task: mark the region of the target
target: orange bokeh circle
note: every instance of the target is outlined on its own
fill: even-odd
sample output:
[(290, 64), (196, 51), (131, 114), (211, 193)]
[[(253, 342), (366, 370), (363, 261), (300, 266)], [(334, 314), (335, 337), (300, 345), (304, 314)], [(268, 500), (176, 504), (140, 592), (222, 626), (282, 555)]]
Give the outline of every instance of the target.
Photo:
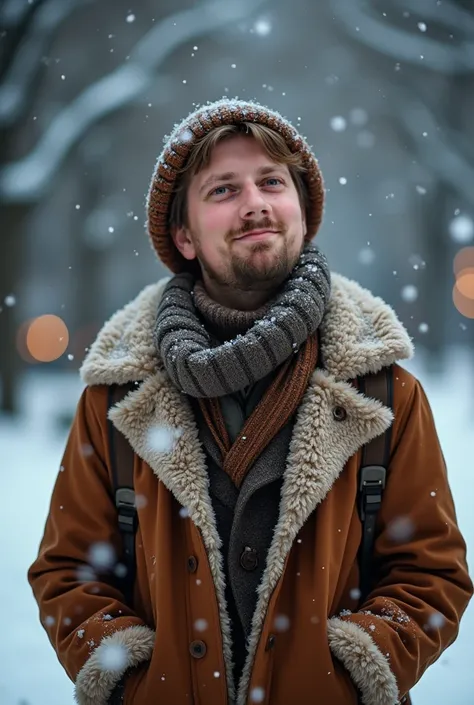
[(59, 358), (67, 349), (69, 342), (69, 332), (67, 327), (63, 320), (59, 317), (51, 314), (47, 314), (38, 317), (30, 323), (26, 336), (26, 345), (28, 352), (34, 360), (41, 362), (50, 362)]
[(463, 295), (459, 289), (456, 283), (453, 289), (453, 301), (455, 306), (460, 313), (467, 318), (474, 319), (474, 298), (469, 298)]
[(465, 247), (458, 251), (454, 259), (453, 263), (453, 267), (455, 275), (459, 276), (462, 270), (469, 268), (474, 267), (474, 247)]
[(456, 280), (456, 286), (460, 293), (465, 297), (469, 299), (474, 299), (474, 267), (470, 267), (462, 270), (459, 274)]

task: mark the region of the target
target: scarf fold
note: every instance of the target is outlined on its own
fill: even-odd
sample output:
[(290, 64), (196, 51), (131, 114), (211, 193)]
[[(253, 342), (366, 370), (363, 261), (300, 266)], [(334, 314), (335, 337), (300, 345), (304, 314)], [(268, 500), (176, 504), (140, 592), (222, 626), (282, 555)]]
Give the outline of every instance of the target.
[(196, 279), (189, 273), (176, 274), (166, 286), (158, 310), (154, 337), (157, 350), (169, 375), (176, 387), (186, 394), (199, 399), (212, 399), (241, 390), (261, 379), (287, 361), (287, 371), (292, 369), (291, 361), (304, 355), (306, 348), (304, 344), (317, 330), (324, 315), (330, 296), (330, 273), (326, 258), (315, 246), (307, 245), (298, 262), (276, 296), (263, 311), (261, 316), (244, 333), (217, 345), (213, 344), (211, 336), (199, 318), (193, 294)]
[(197, 400), (204, 418), (221, 453), (223, 468), (239, 489), (248, 471), (264, 449), (286, 424), (297, 409), (305, 392), (311, 375), (316, 365), (318, 349), (317, 334), (313, 334), (305, 342), (297, 355), (291, 357), (282, 364), (276, 376), (259, 403), (247, 420), (235, 442), (231, 444), (218, 398), (201, 398)]

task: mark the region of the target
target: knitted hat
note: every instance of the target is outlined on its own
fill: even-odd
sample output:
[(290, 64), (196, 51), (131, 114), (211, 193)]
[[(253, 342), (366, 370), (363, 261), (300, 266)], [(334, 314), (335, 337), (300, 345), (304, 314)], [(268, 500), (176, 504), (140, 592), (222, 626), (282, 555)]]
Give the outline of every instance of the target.
[(170, 209), (179, 170), (184, 166), (193, 146), (197, 141), (215, 128), (224, 125), (237, 125), (243, 122), (253, 122), (269, 127), (283, 137), (292, 153), (299, 152), (302, 158), (302, 164), (305, 169), (303, 176), (308, 190), (308, 204), (306, 216), (307, 230), (305, 239), (308, 243), (317, 232), (322, 219), (324, 199), (324, 189), (322, 176), (316, 159), (306, 141), (286, 119), (278, 113), (257, 103), (225, 98), (219, 101), (201, 106), (176, 126), (170, 136), (165, 137), (163, 150), (158, 159), (150, 186), (147, 201), (147, 228), (153, 246), (162, 262), (175, 274), (189, 268), (189, 264), (175, 246), (171, 236), (169, 225)]

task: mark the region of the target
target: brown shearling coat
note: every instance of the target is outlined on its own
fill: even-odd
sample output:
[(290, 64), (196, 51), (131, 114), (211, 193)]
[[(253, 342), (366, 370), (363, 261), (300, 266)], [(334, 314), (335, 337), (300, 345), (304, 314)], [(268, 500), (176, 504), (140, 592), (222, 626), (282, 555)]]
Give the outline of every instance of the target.
[[(395, 362), (411, 356), (411, 342), (390, 307), (353, 282), (334, 274), (331, 301), (320, 330), (324, 370), (315, 370), (296, 418), (282, 490), (280, 513), (258, 595), (241, 684), (232, 684), (231, 630), (224, 597), (223, 561), (208, 489), (205, 456), (188, 399), (172, 385), (154, 348), (152, 332), (158, 302), (167, 279), (148, 287), (104, 326), (81, 371), (87, 386), (80, 401), (55, 486), (43, 539), (29, 576), (45, 628), (63, 666), (75, 684), (76, 700), (82, 705), (105, 705), (125, 670), (132, 669), (126, 681), (125, 705), (290, 705), (395, 705), (456, 637), (460, 618), (473, 591), (465, 560), (465, 545), (458, 529), (443, 458), (429, 405), (419, 382)], [(138, 381), (142, 384), (110, 412), (114, 423), (135, 449), (134, 480), (138, 500), (139, 527), (136, 538), (137, 575), (133, 610), (110, 580), (88, 566), (91, 546), (104, 542), (121, 551), (116, 512), (112, 495), (107, 430), (107, 385)], [(388, 480), (378, 521), (374, 560), (377, 571), (376, 585), (362, 605), (357, 604), (358, 550), (362, 532), (355, 501), (361, 445), (385, 431), (392, 421), (391, 411), (358, 391), (349, 380), (394, 363), (394, 423)], [(151, 440), (155, 426), (173, 429), (175, 442), (170, 452), (159, 452)], [(332, 415), (336, 406), (346, 409), (346, 419)]]

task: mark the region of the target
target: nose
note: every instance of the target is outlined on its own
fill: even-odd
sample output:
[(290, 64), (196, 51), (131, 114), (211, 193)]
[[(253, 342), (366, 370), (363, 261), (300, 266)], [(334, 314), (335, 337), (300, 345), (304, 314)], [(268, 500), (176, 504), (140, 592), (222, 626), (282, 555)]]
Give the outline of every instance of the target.
[(240, 216), (243, 220), (254, 219), (264, 216), (270, 216), (272, 211), (271, 205), (267, 201), (257, 185), (253, 183), (251, 184), (246, 184), (243, 190), (243, 194), (242, 203), (240, 209)]

